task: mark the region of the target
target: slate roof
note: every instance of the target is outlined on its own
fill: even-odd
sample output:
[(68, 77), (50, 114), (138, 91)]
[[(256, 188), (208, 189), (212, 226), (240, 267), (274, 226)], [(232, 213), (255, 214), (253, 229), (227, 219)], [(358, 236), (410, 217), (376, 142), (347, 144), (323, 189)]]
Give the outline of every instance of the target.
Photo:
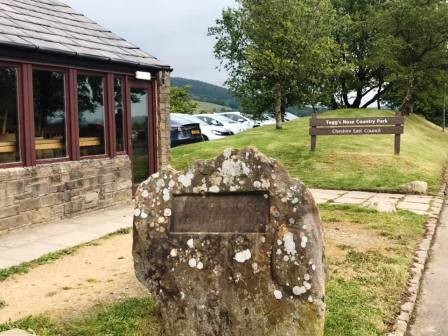
[(0, 45), (23, 47), (84, 57), (95, 58), (101, 60), (137, 65), (155, 67), (166, 67), (159, 60), (143, 51), (136, 46), (121, 38), (73, 9), (59, 0), (0, 0)]

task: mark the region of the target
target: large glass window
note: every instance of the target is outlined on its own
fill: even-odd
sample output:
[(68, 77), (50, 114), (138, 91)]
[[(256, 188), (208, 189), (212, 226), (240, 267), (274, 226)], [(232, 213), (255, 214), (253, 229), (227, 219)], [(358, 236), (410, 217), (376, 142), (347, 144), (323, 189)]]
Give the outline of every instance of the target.
[(40, 70), (33, 70), (33, 77), (34, 116), (35, 134), (36, 159), (47, 159), (67, 157), (66, 144), (66, 105), (65, 82), (65, 75), (63, 72)]
[(135, 88), (131, 88), (131, 111), (132, 133), (133, 163), (133, 183), (140, 183), (146, 179), (147, 179), (150, 173), (149, 160), (149, 153), (150, 151), (148, 137), (149, 139), (148, 130), (148, 91), (145, 89)]
[(90, 75), (78, 75), (78, 103), (79, 125), (79, 132), (80, 152), (81, 156), (98, 155), (105, 154), (105, 120), (104, 97), (104, 79), (102, 76)]
[(12, 67), (6, 67), (0, 66), (0, 163), (12, 163), (20, 161), (19, 127), (18, 91), (17, 90), (17, 69)]
[(124, 111), (123, 80), (120, 78), (115, 78), (114, 83), (114, 87), (115, 109), (115, 114), (116, 136), (116, 152), (124, 152), (124, 126), (123, 122), (124, 118)]

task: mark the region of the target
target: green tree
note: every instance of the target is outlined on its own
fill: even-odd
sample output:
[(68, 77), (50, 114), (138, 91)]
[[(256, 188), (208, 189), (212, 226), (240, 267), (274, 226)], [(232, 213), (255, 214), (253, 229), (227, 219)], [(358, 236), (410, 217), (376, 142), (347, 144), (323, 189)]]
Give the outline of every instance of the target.
[[(389, 66), (388, 52), (384, 52), (384, 48), (389, 48), (388, 44), (384, 43), (383, 34), (388, 34), (381, 26), (381, 16), (385, 14), (382, 10), (386, 0), (332, 0), (333, 5), (337, 12), (338, 18), (338, 24), (335, 31), (334, 37), (339, 46), (339, 52), (338, 57), (342, 65), (341, 70), (335, 79), (333, 107), (356, 108), (364, 108), (377, 101), (391, 89), (391, 83), (385, 81)], [(365, 101), (366, 97), (370, 97), (369, 101)]]
[(234, 95), (241, 100), (243, 108), (246, 112), (259, 115), (267, 111), (275, 110), (277, 128), (282, 128), (283, 115), (287, 107), (302, 104), (316, 105), (326, 93), (326, 83), (334, 68), (334, 51), (335, 45), (331, 37), (332, 28), (334, 24), (334, 12), (329, 0), (237, 0), (238, 5), (236, 9), (225, 9), (213, 28), (209, 28), (209, 34), (216, 39), (214, 50), (215, 55), (230, 76), (226, 83)]
[(192, 114), (197, 107), (197, 103), (193, 101), (190, 95), (190, 86), (185, 86), (183, 87), (172, 87), (170, 96), (171, 104), (171, 112), (176, 113), (185, 113)]
[(435, 92), (441, 92), (441, 88), (447, 80), (448, 60), (448, 3), (444, 0), (392, 0), (385, 5), (382, 25), (385, 29), (384, 40), (390, 45), (388, 58), (394, 61), (390, 63), (391, 74), (388, 79), (395, 87), (393, 91), (387, 98), (393, 105), (399, 106), (402, 114), (407, 115), (414, 112), (421, 112), (430, 105)]

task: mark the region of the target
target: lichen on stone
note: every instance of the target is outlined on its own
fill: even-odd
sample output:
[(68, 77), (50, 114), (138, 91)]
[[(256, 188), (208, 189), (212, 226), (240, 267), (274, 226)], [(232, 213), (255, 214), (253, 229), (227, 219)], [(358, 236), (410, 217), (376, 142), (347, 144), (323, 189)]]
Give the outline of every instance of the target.
[(251, 252), (249, 249), (245, 249), (247, 250), (241, 251), (235, 254), (234, 258), (237, 262), (242, 263), (243, 263), (251, 259)]
[[(285, 336), (322, 335), (325, 315), (325, 265), (322, 232), (318, 211), (312, 196), (301, 182), (290, 178), (286, 170), (274, 161), (253, 148), (238, 150), (228, 149), (215, 160), (195, 162), (186, 172), (178, 172), (169, 167), (162, 169), (138, 187), (135, 197), (133, 252), (137, 277), (158, 300), (165, 336), (230, 336), (244, 334), (248, 335)], [(221, 194), (262, 194), (269, 204), (267, 213), (269, 225), (257, 233), (242, 233), (220, 234), (212, 232), (172, 232), (173, 217), (178, 219), (183, 213), (174, 213), (174, 199), (183, 195), (201, 195), (205, 198)], [(198, 216), (207, 216), (208, 208), (198, 209)]]

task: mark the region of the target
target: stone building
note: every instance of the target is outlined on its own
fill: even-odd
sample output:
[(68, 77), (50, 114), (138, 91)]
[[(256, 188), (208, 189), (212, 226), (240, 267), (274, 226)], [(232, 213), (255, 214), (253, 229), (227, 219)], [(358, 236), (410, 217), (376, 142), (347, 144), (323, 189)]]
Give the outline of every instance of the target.
[(169, 111), (170, 67), (57, 0), (0, 0), (0, 232), (26, 225), (34, 225), (129, 202), (133, 187), (169, 161)]

